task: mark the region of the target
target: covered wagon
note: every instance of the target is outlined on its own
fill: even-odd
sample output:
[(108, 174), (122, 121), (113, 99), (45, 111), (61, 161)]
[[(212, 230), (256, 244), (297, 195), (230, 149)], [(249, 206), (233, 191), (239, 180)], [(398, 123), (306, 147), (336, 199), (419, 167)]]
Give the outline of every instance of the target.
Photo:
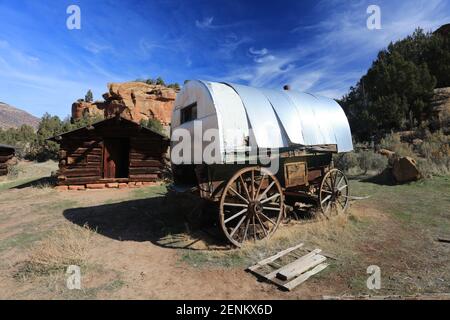
[(177, 96), (173, 111), (171, 129), (171, 157), (174, 180), (173, 189), (179, 191), (189, 189), (200, 197), (217, 205), (219, 223), (225, 235), (231, 243), (240, 247), (246, 240), (258, 240), (271, 236), (288, 213), (288, 209), (301, 202), (311, 202), (326, 216), (346, 210), (349, 196), (348, 180), (343, 173), (333, 167), (332, 154), (353, 151), (350, 127), (345, 114), (336, 101), (316, 95), (289, 90), (260, 89), (242, 85), (195, 80), (187, 82)]

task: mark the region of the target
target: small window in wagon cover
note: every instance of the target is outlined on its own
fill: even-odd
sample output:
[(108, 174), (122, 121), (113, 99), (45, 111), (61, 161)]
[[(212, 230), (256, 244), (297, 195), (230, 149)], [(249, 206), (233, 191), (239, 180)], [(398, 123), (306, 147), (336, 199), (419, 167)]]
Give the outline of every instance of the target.
[(194, 120), (197, 118), (197, 102), (195, 102), (181, 109), (181, 124)]

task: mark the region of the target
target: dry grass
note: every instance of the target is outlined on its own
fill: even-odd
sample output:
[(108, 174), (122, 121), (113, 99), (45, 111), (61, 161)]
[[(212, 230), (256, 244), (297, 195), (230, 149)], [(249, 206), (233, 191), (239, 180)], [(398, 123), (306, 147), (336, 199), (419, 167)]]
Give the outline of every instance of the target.
[(19, 264), (19, 268), (15, 275), (16, 278), (26, 278), (32, 276), (46, 275), (66, 269), (70, 265), (85, 266), (89, 258), (89, 253), (91, 246), (91, 240), (94, 233), (88, 226), (80, 227), (68, 226), (64, 226), (57, 229), (44, 239), (31, 248), (27, 259), (23, 262)]
[(352, 248), (352, 244), (356, 243), (355, 239), (356, 235), (351, 231), (355, 229), (355, 223), (350, 223), (360, 220), (353, 215), (347, 213), (327, 219), (318, 217), (308, 221), (296, 223), (292, 222), (289, 225), (281, 226), (270, 239), (261, 240), (255, 243), (249, 242), (239, 249), (223, 250), (212, 250), (208, 251), (200, 250), (188, 250), (182, 253), (182, 259), (195, 267), (204, 266), (237, 267), (245, 267), (287, 248), (303, 242), (310, 249), (320, 248), (328, 252), (339, 255), (348, 255)]

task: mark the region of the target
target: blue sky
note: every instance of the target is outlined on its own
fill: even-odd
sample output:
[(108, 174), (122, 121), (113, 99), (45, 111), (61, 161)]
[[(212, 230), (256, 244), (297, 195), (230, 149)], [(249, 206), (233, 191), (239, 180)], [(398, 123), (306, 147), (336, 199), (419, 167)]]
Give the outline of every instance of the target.
[[(186, 79), (201, 79), (233, 82), (264, 87), (278, 88), (288, 83), (295, 89), (322, 94), (334, 98), (340, 98), (365, 72), (375, 58), (378, 51), (386, 46), (390, 41), (399, 39), (413, 32), (417, 26), (431, 31), (450, 20), (450, 0), (373, 1), (293, 1), (181, 0), (130, 1), (108, 0), (38, 0), (0, 0), (0, 101), (22, 108), (40, 118), (45, 111), (63, 117), (69, 115), (72, 102), (84, 95), (88, 89), (93, 89), (95, 99), (101, 99), (108, 82), (124, 81), (161, 76), (168, 82), (182, 82)], [(372, 4), (380, 6), (382, 30), (370, 30), (366, 27), (367, 7)], [(67, 6), (77, 4), (81, 10), (81, 30), (70, 30), (66, 28)]]

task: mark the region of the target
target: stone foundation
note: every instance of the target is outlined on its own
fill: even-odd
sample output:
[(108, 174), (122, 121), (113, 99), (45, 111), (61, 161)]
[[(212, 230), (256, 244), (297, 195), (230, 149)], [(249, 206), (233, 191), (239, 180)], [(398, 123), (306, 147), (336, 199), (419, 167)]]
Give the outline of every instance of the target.
[(61, 191), (70, 191), (89, 190), (112, 189), (134, 188), (138, 188), (148, 186), (153, 186), (160, 185), (160, 182), (130, 182), (124, 183), (115, 182), (111, 183), (100, 183), (80, 185), (65, 185), (55, 186), (54, 190)]

